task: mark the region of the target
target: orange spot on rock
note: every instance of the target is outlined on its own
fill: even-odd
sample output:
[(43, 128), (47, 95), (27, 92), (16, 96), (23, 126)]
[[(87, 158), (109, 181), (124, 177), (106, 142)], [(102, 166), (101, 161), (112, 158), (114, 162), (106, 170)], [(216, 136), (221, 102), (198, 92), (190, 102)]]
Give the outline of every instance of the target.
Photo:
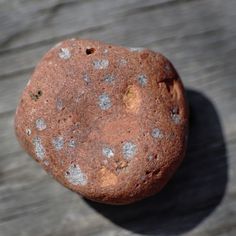
[(141, 102), (141, 98), (139, 90), (140, 89), (135, 86), (131, 85), (130, 87), (129, 85), (126, 91), (124, 96), (123, 97), (123, 101), (125, 105), (128, 112), (137, 113), (140, 107)]
[(118, 180), (116, 175), (106, 168), (104, 167), (102, 167), (102, 168), (99, 172), (101, 184), (100, 185), (101, 187), (105, 187), (112, 186), (116, 185), (116, 184)]

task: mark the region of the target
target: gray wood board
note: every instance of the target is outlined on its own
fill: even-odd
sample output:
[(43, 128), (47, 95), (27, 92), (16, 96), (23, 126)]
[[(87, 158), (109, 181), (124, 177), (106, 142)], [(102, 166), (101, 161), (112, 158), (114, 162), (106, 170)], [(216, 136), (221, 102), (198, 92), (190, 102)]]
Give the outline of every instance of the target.
[[(69, 1), (53, 0), (0, 0), (0, 236), (16, 236), (85, 235), (189, 235), (193, 236), (226, 235), (236, 235), (236, 124), (236, 76), (236, 0), (218, 0), (118, 0), (114, 1), (104, 0), (73, 0)], [(59, 41), (71, 37), (91, 38), (126, 46), (143, 46), (162, 52), (174, 63), (186, 87), (190, 106), (190, 136), (186, 159), (174, 177), (161, 193), (148, 199), (129, 206), (108, 206), (87, 201), (58, 184), (39, 167), (19, 146), (14, 135), (13, 121), (15, 109), (20, 95), (37, 63), (44, 53)]]

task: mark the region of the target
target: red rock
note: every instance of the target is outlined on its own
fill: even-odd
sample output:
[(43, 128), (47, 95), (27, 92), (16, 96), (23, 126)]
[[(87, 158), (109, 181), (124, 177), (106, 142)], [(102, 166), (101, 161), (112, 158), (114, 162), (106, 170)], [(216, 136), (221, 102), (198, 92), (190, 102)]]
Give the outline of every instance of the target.
[(154, 194), (161, 190), (174, 173), (184, 157), (188, 122), (187, 109), (182, 83), (172, 64), (161, 54), (145, 49), (131, 49), (90, 40), (76, 40), (72, 39), (63, 42), (49, 51), (38, 64), (29, 82), (24, 90), (17, 109), (15, 120), (16, 134), (23, 148), (64, 186), (92, 200), (112, 204), (125, 204), (133, 202)]

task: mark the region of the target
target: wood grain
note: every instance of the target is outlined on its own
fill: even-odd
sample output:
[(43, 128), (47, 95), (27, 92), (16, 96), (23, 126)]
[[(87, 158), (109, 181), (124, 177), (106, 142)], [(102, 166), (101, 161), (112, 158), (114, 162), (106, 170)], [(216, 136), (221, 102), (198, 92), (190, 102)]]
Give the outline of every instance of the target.
[[(102, 235), (114, 236), (141, 235), (168, 235), (215, 236), (236, 235), (236, 100), (236, 81), (235, 77), (236, 71), (236, 0), (223, 1), (219, 0), (119, 0), (115, 1), (103, 0), (70, 0), (66, 1), (58, 0), (0, 0), (0, 178), (0, 236), (27, 236)], [(29, 157), (20, 148), (15, 138), (13, 123), (15, 109), (20, 95), (38, 61), (46, 51), (59, 41), (71, 37), (91, 38), (126, 46), (143, 46), (162, 52), (173, 62), (180, 74), (186, 87), (191, 111), (189, 144), (185, 161), (169, 184), (160, 194), (135, 204), (123, 207), (106, 206), (85, 200), (61, 186), (49, 176)]]

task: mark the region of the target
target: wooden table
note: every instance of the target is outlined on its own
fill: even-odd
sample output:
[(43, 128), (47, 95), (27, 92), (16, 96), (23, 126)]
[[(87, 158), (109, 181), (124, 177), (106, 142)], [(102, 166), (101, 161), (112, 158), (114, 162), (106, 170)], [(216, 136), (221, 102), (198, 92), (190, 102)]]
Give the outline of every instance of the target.
[[(0, 236), (29, 236), (106, 235), (111, 236), (140, 235), (189, 235), (193, 236), (226, 235), (236, 236), (236, 81), (236, 0), (230, 0), (118, 0), (114, 1), (108, 0), (70, 0), (66, 1), (54, 0), (0, 0)], [(89, 202), (61, 186), (49, 176), (29, 157), (20, 148), (14, 136), (13, 119), (16, 106), (21, 92), (25, 86), (37, 62), (46, 51), (59, 41), (71, 37), (91, 38), (126, 46), (148, 47), (162, 52), (173, 62), (180, 74), (186, 87), (191, 111), (189, 144), (186, 159), (177, 173), (168, 185), (160, 194), (135, 204), (127, 206), (108, 206)]]

